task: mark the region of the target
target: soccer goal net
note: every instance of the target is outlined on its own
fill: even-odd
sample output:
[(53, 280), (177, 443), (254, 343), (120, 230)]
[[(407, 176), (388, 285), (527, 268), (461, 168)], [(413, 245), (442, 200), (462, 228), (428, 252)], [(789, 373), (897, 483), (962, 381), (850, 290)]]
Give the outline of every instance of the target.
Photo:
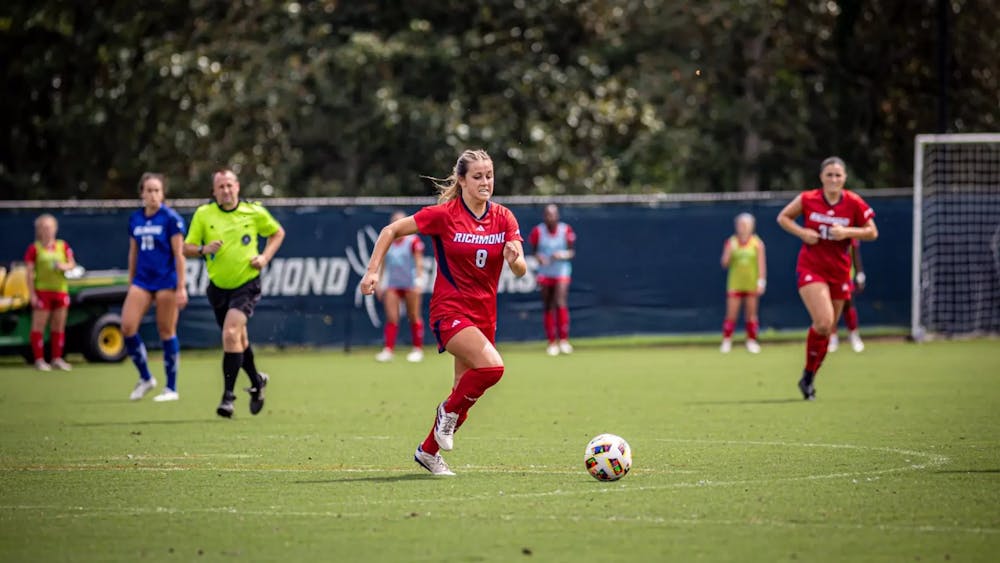
[(935, 335), (952, 337), (1000, 334), (1000, 133), (984, 134), (917, 135), (915, 143), (914, 180), (912, 302), (912, 336), (918, 340)]

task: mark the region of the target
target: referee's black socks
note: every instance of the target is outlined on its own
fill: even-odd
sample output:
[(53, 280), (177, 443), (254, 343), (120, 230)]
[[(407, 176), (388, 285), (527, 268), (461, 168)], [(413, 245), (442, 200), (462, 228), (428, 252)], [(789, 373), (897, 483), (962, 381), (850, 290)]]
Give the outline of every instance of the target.
[(253, 385), (256, 386), (259, 381), (258, 372), (255, 364), (254, 355), (251, 345), (250, 346), (249, 342), (243, 353), (242, 358), (242, 368), (248, 375)]
[(244, 360), (244, 354), (241, 352), (225, 352), (223, 359), (223, 370), (225, 390), (233, 394), (238, 373)]

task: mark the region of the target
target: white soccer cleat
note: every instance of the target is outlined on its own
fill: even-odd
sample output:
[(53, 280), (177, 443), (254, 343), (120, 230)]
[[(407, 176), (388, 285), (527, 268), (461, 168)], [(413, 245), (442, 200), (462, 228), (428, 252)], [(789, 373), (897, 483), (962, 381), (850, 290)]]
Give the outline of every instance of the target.
[(424, 358), (424, 354), (421, 348), (414, 348), (406, 357), (407, 362), (417, 363), (421, 362)]
[(57, 369), (64, 371), (72, 371), (72, 366), (62, 358), (55, 358), (50, 364), (52, 368)]
[(52, 366), (43, 359), (39, 359), (34, 362), (34, 366), (36, 370), (41, 371), (52, 371)]
[(563, 354), (573, 354), (573, 348), (571, 344), (566, 340), (561, 340), (558, 345), (559, 351)]
[(829, 338), (828, 347), (827, 352), (836, 352), (839, 347), (839, 338), (837, 334), (832, 334)]
[(419, 445), (414, 454), (414, 460), (423, 467), (436, 476), (454, 476), (455, 474), (450, 469), (440, 454), (431, 455), (424, 452)]
[(752, 354), (759, 354), (761, 350), (759, 343), (755, 339), (750, 339), (746, 341), (745, 345), (748, 351)]
[(730, 338), (724, 338), (720, 346), (720, 352), (724, 354), (729, 353), (732, 348), (732, 343)]
[(550, 343), (546, 349), (547, 355), (552, 356), (558, 356), (560, 351), (559, 346), (555, 343)]
[(390, 348), (385, 348), (377, 354), (376, 353), (375, 360), (379, 362), (383, 363), (392, 361), (394, 357), (394, 353)]
[(179, 394), (175, 391), (168, 388), (164, 388), (164, 390), (158, 395), (154, 396), (153, 401), (158, 402), (164, 402), (175, 401), (179, 400)]
[(148, 380), (144, 380), (140, 379), (136, 384), (130, 396), (130, 400), (135, 401), (142, 399), (146, 394), (154, 389), (157, 382), (155, 378), (151, 378)]
[(458, 413), (445, 412), (444, 403), (440, 403), (437, 409), (437, 416), (434, 428), (434, 434), (435, 440), (442, 450), (449, 451), (453, 449), (453, 438), (459, 415)]
[(849, 336), (851, 346), (854, 352), (859, 353), (864, 351), (865, 346), (858, 332), (852, 331)]

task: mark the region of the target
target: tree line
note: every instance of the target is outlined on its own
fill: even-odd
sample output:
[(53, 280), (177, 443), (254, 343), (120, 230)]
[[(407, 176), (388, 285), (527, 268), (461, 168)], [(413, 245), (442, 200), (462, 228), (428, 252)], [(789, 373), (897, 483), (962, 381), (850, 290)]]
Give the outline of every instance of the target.
[(710, 0), (698, 3), (651, 0), (461, 0), (364, 1), (192, 0), (73, 2), (43, 0), (11, 2), (0, 8), (0, 70), (4, 78), (4, 100), (0, 107), (0, 196), (4, 199), (132, 197), (143, 170), (166, 173), (172, 196), (207, 196), (212, 170), (232, 165), (240, 174), (246, 193), (256, 196), (320, 196), (424, 195), (433, 192), (425, 176), (446, 176), (460, 150), (483, 147), (494, 156), (500, 194), (572, 194), (802, 189), (816, 186), (819, 160), (834, 153), (847, 160), (853, 187), (891, 187), (911, 185), (913, 137), (920, 132), (987, 132), (1000, 127), (1000, 4), (990, 0)]

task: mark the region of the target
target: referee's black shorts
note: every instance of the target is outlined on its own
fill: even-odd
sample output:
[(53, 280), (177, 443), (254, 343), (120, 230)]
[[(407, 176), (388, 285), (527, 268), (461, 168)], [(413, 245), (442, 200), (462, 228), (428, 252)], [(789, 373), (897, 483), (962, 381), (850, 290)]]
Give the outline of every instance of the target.
[(222, 289), (210, 282), (206, 290), (206, 295), (214, 313), (217, 322), (220, 328), (224, 325), (225, 318), (229, 309), (236, 309), (245, 314), (248, 318), (252, 317), (255, 308), (261, 297), (261, 281), (259, 276), (234, 289)]

